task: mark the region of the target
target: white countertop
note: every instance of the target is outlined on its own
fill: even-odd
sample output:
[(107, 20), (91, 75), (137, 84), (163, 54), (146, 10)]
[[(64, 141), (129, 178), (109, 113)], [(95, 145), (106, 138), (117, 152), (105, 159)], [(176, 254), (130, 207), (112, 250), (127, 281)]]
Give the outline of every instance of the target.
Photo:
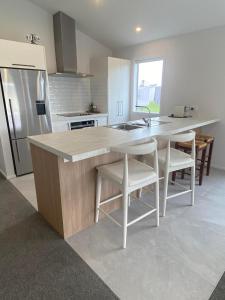
[(152, 118), (152, 120), (163, 121), (168, 123), (157, 126), (140, 128), (130, 131), (126, 131), (104, 127), (94, 127), (71, 131), (57, 133), (53, 133), (29, 137), (28, 138), (29, 142), (54, 154), (62, 158), (73, 162), (104, 154), (110, 152), (111, 147), (144, 139), (151, 136), (156, 136), (166, 134), (174, 134), (188, 130), (212, 124), (218, 122), (220, 119), (203, 119), (199, 118), (197, 119), (191, 118), (181, 119), (165, 117)]
[(78, 116), (76, 116), (66, 117), (58, 115), (63, 113), (58, 113), (56, 114), (51, 114), (51, 118), (52, 122), (68, 122), (79, 121), (95, 119), (105, 117), (109, 116), (108, 115), (107, 113), (95, 113), (88, 115)]

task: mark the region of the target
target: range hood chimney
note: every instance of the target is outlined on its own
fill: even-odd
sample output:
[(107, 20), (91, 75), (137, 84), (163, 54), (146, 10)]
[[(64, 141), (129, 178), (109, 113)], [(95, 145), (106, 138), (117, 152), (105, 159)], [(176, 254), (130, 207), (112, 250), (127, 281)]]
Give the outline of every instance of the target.
[(55, 47), (56, 56), (57, 73), (49, 74), (53, 76), (64, 77), (70, 77), (83, 78), (92, 77), (92, 75), (84, 73), (77, 73), (77, 60), (76, 37), (76, 24), (75, 20), (62, 12), (59, 12), (53, 15), (53, 17)]

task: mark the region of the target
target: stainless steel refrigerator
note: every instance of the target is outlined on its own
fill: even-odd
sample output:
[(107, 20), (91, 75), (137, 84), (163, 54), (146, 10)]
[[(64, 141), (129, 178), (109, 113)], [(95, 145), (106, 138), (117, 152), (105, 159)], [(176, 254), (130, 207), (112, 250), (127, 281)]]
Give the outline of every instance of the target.
[(27, 136), (37, 135), (39, 134), (51, 132), (51, 125), (47, 99), (47, 77), (45, 71), (32, 70), (0, 68), (1, 85), (1, 89), (3, 96), (10, 140), (15, 171), (17, 176), (32, 172), (32, 163), (29, 145), (27, 141)]

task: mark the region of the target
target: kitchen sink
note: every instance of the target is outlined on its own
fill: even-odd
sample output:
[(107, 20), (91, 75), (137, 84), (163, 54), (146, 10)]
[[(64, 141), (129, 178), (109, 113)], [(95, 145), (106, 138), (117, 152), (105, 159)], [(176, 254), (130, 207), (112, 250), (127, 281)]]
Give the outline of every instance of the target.
[(82, 112), (78, 113), (74, 112), (75, 113), (67, 113), (57, 114), (58, 116), (69, 117), (86, 116), (92, 115), (90, 114), (92, 113)]
[[(108, 126), (110, 128), (116, 129), (120, 130), (129, 131), (146, 127), (148, 126), (147, 124), (140, 120), (132, 123), (124, 123)], [(152, 120), (149, 126), (150, 127), (159, 126), (161, 125), (170, 123), (170, 122), (154, 120)]]
[(131, 130), (143, 128), (140, 126), (135, 124), (131, 124), (123, 123), (122, 124), (118, 124), (109, 126), (111, 128), (120, 130), (131, 131)]
[[(152, 120), (150, 124), (149, 127), (158, 126), (170, 123), (170, 122), (163, 121), (153, 120)], [(149, 126), (146, 124), (147, 123), (141, 122), (134, 122), (136, 123), (132, 123), (132, 125), (143, 127)]]

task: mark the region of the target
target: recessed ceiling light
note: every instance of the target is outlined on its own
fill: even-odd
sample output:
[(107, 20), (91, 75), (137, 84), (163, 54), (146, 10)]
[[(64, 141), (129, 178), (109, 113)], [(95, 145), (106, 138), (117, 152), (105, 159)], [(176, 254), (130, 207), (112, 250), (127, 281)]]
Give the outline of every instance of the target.
[(137, 32), (141, 32), (142, 30), (143, 29), (139, 26), (135, 28), (136, 33)]
[(100, 6), (103, 5), (103, 0), (94, 0), (94, 2), (96, 6)]

